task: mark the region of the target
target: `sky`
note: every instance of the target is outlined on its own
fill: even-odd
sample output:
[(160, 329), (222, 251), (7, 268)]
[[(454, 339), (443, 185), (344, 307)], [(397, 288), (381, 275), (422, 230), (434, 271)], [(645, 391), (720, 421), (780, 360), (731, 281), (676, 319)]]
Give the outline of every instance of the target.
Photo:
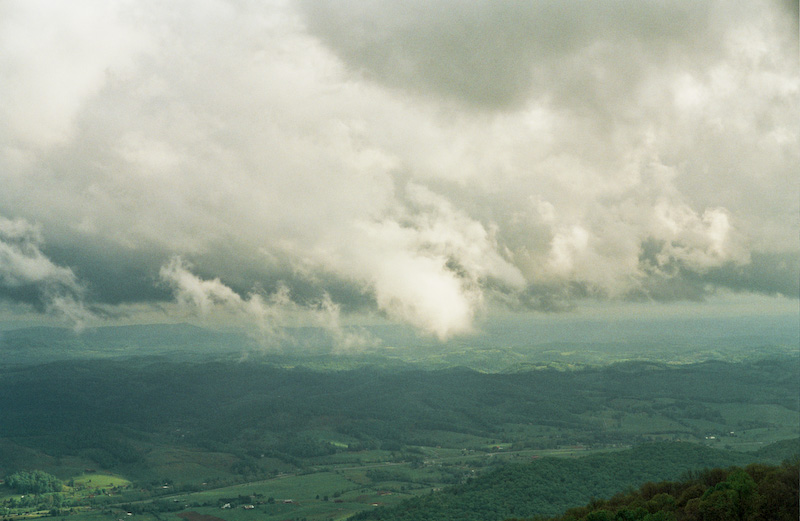
[(243, 324), (258, 331), (267, 343), (293, 324), (321, 326), (343, 347), (370, 342), (342, 326), (373, 321), (404, 324), (440, 341), (476, 333), (495, 316), (596, 316), (598, 308), (630, 318), (671, 313), (797, 313), (800, 290), (800, 68), (798, 64), (798, 5), (791, 1), (426, 1), (72, 0), (0, 0), (0, 324), (63, 323), (78, 329), (103, 324), (192, 320), (212, 324)]

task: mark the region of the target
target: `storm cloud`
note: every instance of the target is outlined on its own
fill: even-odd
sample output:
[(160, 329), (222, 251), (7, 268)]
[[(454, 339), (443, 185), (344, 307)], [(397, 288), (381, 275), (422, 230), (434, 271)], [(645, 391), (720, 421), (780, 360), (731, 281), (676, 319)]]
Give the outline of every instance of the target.
[(0, 293), (6, 301), (52, 307), (104, 310), (105, 314), (176, 303), (199, 314), (221, 312), (248, 315), (269, 335), (278, 335), (286, 316), (304, 316), (341, 336), (340, 314), (372, 314), (409, 324), (440, 339), (471, 332), (487, 308), (569, 310), (589, 299), (653, 301), (696, 300), (725, 291), (797, 298), (800, 130), (797, 6), (782, 2), (362, 2), (263, 2), (206, 0), (195, 2), (25, 1), (4, 1), (0, 10)]

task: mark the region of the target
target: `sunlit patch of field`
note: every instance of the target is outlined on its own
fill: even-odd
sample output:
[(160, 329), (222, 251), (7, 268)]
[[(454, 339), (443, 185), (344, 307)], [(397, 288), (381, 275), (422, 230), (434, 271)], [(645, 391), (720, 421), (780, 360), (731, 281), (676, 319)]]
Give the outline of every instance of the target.
[(103, 473), (86, 473), (72, 479), (73, 483), (74, 483), (73, 488), (99, 488), (104, 489), (129, 486), (131, 482), (123, 477), (118, 475)]

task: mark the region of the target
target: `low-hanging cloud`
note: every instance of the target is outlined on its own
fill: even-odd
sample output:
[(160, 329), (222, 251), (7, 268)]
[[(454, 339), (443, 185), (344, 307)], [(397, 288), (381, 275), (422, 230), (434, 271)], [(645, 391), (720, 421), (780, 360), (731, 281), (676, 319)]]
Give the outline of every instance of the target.
[(93, 316), (83, 303), (84, 288), (70, 268), (56, 265), (42, 252), (43, 241), (40, 227), (20, 219), (10, 220), (0, 216), (0, 294), (7, 293), (21, 295), (30, 295), (29, 303), (37, 307), (64, 317), (74, 325), (76, 329), (82, 329)]
[(347, 330), (341, 326), (339, 306), (333, 302), (328, 294), (303, 308), (291, 299), (289, 287), (280, 284), (273, 294), (253, 291), (243, 297), (216, 278), (209, 280), (193, 274), (189, 266), (181, 257), (174, 257), (159, 270), (160, 280), (171, 288), (179, 305), (185, 309), (202, 317), (213, 315), (228, 315), (236, 319), (244, 319), (257, 326), (258, 334), (256, 338), (263, 346), (276, 347), (289, 339), (286, 329), (292, 325), (299, 315), (310, 316), (312, 325), (322, 328), (331, 338), (335, 350), (353, 350), (377, 343), (367, 332)]
[(699, 300), (718, 290), (797, 297), (800, 136), (800, 90), (796, 14), (777, 2), (592, 2), (309, 2), (253, 3), (218, 0), (118, 3), (78, 0), (68, 5), (11, 0), (0, 7), (0, 207), (9, 230), (38, 223), (26, 240), (7, 230), (1, 238), (3, 295), (10, 300), (48, 302), (66, 314), (97, 304), (108, 312), (175, 299), (198, 314), (239, 313), (262, 325), (265, 337), (280, 336), (287, 315), (304, 315), (310, 323), (326, 325), (341, 346), (360, 344), (338, 325), (356, 312), (408, 323), (439, 340), (470, 332), (491, 307), (571, 310), (585, 299)]
[(30, 284), (52, 284), (59, 285), (75, 290), (78, 286), (77, 281), (71, 269), (56, 265), (42, 253), (41, 248), (43, 242), (40, 228), (20, 219), (11, 220), (0, 217), (0, 282), (7, 287), (18, 287)]
[(498, 245), (490, 230), (455, 207), (445, 198), (420, 185), (409, 183), (402, 190), (401, 203), (380, 221), (362, 221), (354, 223), (350, 236), (342, 243), (339, 239), (326, 245), (316, 253), (314, 262), (344, 275), (363, 285), (373, 295), (377, 306), (391, 318), (409, 323), (441, 339), (471, 331), (475, 317), (483, 308), (483, 285), (490, 281), (512, 288), (524, 287), (524, 278), (517, 268), (498, 251)]

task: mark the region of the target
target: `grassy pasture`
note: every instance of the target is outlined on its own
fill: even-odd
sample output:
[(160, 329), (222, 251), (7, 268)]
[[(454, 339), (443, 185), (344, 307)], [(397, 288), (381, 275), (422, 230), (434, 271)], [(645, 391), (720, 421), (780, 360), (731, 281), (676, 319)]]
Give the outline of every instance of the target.
[(730, 425), (736, 426), (740, 429), (747, 429), (747, 426), (756, 423), (764, 425), (765, 424), (777, 429), (792, 427), (796, 428), (798, 421), (797, 411), (793, 411), (781, 405), (773, 404), (751, 404), (745, 410), (740, 404), (719, 404), (717, 406), (723, 416)]
[(615, 430), (626, 434), (643, 435), (654, 432), (687, 431), (688, 429), (680, 423), (662, 415), (642, 412), (635, 413), (627, 413), (620, 417), (619, 425)]
[[(255, 482), (195, 493), (170, 496), (171, 500), (184, 504), (186, 508), (204, 515), (212, 515), (228, 521), (276, 520), (305, 517), (312, 519), (343, 519), (375, 503), (390, 504), (398, 502), (404, 497), (410, 497), (411, 493), (403, 494), (392, 492), (387, 494), (382, 488), (373, 485), (362, 469), (345, 470), (298, 475), (288, 475), (269, 480)], [(223, 509), (221, 502), (241, 496), (253, 498), (253, 509), (244, 509), (242, 504)], [(405, 484), (396, 483), (396, 489)], [(266, 502), (271, 497), (275, 502)]]
[(287, 475), (273, 479), (242, 484), (206, 491), (174, 496), (174, 498), (187, 503), (217, 503), (220, 499), (242, 496), (261, 496), (265, 498), (272, 497), (276, 500), (292, 499), (299, 501), (307, 501), (314, 498), (318, 495), (322, 497), (358, 487), (343, 475), (335, 472), (319, 472), (305, 475)]
[(204, 480), (218, 478), (230, 478), (234, 475), (229, 469), (236, 459), (233, 455), (175, 446), (156, 446), (146, 456), (147, 465), (151, 472), (159, 477), (182, 482), (200, 482)]
[(308, 458), (308, 463), (314, 465), (364, 465), (384, 462), (392, 459), (392, 452), (381, 450), (366, 450), (355, 452), (339, 452), (334, 454), (313, 458)]
[(111, 474), (101, 473), (87, 473), (73, 478), (74, 485), (73, 488), (103, 488), (124, 487), (129, 485), (132, 483), (123, 477)]

